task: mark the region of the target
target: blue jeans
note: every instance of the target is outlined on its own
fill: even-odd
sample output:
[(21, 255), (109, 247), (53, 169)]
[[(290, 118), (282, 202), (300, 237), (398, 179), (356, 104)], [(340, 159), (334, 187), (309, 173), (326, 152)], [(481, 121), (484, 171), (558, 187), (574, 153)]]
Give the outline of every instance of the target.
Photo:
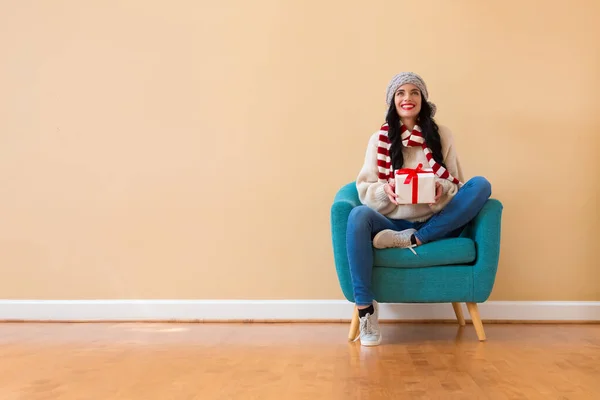
[(349, 215), (347, 233), (347, 250), (356, 306), (371, 305), (374, 297), (370, 287), (373, 267), (373, 251), (372, 240), (377, 233), (385, 229), (402, 230), (413, 228), (417, 230), (416, 236), (423, 244), (440, 239), (458, 236), (464, 228), (480, 211), (491, 195), (491, 185), (484, 177), (474, 177), (465, 183), (459, 190), (454, 197), (440, 212), (423, 222), (410, 222), (405, 220), (391, 219), (364, 205), (354, 207)]

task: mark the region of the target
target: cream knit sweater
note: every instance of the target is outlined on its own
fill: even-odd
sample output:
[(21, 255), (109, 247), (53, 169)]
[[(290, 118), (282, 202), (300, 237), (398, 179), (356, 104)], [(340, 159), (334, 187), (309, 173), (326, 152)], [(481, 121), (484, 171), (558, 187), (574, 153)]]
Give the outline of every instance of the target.
[[(414, 222), (424, 221), (443, 209), (450, 200), (458, 191), (458, 186), (446, 179), (442, 179), (436, 176), (436, 181), (443, 185), (443, 194), (438, 203), (432, 206), (425, 204), (406, 204), (396, 205), (391, 202), (384, 190), (384, 183), (378, 181), (377, 156), (379, 133), (378, 131), (370, 137), (363, 165), (356, 180), (356, 184), (360, 201), (366, 205), (389, 218), (396, 219), (402, 219)], [(439, 128), (444, 162), (450, 174), (464, 183), (463, 173), (453, 143), (453, 136), (449, 129), (440, 125)], [(421, 147), (403, 147), (404, 168), (416, 168), (418, 164), (422, 163), (424, 168), (428, 168), (429, 164)]]

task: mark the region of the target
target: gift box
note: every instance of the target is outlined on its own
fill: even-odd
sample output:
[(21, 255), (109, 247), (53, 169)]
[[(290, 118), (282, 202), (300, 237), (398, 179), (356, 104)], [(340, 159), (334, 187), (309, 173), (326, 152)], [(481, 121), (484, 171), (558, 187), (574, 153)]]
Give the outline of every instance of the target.
[(421, 163), (414, 169), (404, 168), (396, 171), (395, 178), (395, 193), (398, 195), (396, 201), (400, 204), (429, 204), (435, 202), (435, 194), (436, 190), (435, 179), (435, 174), (432, 169), (423, 169)]

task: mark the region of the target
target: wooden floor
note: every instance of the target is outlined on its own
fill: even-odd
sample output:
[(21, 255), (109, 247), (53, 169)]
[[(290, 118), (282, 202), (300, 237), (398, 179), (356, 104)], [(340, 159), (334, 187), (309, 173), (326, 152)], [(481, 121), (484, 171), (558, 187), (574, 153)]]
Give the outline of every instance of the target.
[(0, 400), (98, 399), (159, 400), (180, 399), (413, 399), (600, 399), (600, 325), (485, 325), (488, 342), (479, 342), (472, 325), (461, 327), (451, 324), (383, 324), (383, 344), (369, 349), (347, 341), (348, 324), (0, 324)]

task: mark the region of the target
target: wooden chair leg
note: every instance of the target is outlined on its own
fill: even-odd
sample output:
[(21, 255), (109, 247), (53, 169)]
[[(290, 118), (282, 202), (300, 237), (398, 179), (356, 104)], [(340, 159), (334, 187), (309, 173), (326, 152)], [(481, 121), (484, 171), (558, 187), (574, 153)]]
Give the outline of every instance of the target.
[(359, 329), (359, 321), (358, 308), (354, 307), (353, 315), (352, 318), (348, 337), (348, 341), (352, 342), (357, 337)]
[(465, 320), (463, 314), (462, 307), (461, 309), (461, 304), (457, 302), (453, 302), (452, 305), (457, 319), (460, 326), (465, 326)]
[(466, 304), (474, 326), (478, 337), (480, 341), (485, 341), (486, 338), (479, 312), (477, 303), (466, 302)]

